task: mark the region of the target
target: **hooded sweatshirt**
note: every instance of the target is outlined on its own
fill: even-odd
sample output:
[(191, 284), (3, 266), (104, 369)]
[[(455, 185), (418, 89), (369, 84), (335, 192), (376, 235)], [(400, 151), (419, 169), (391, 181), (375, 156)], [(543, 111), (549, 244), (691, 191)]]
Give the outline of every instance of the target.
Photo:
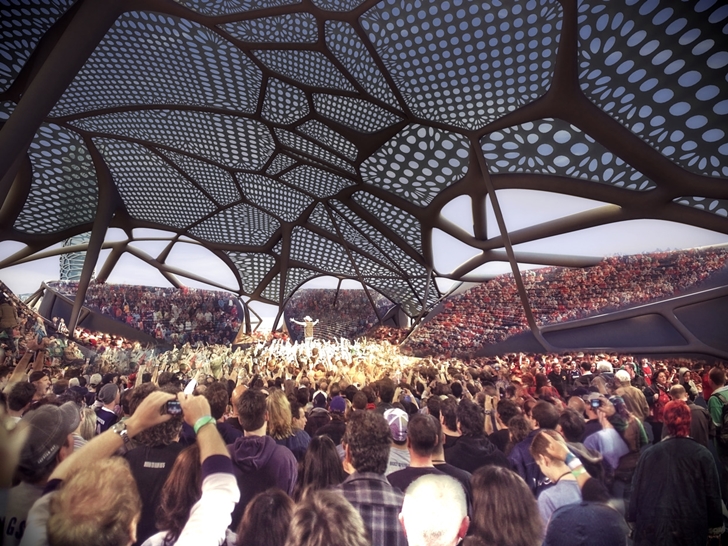
[(510, 468), (509, 462), (505, 455), (499, 450), (495, 446), (488, 438), (483, 435), (481, 436), (461, 436), (457, 443), (451, 448), (445, 451), (445, 458), (446, 462), (456, 467), (471, 473), (483, 466), (490, 465), (502, 466), (506, 468)]
[(239, 438), (228, 447), (233, 463), (234, 471), (240, 491), (240, 500), (232, 514), (232, 522), (229, 528), (236, 529), (248, 503), (255, 495), (272, 487), (278, 487), (291, 496), (297, 477), (297, 462), (291, 450), (284, 446), (277, 444), (274, 439), (268, 436), (245, 436)]

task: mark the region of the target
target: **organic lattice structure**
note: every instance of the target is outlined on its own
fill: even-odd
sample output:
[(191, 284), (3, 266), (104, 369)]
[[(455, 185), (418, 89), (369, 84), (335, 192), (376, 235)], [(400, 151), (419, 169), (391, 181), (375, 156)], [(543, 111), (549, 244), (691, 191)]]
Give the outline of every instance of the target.
[[(472, 279), (487, 262), (508, 260), (514, 270), (519, 262), (556, 266), (593, 265), (598, 258), (517, 252), (512, 246), (626, 220), (660, 218), (728, 235), (728, 6), (717, 0), (231, 0), (0, 0), (0, 239), (22, 242), (27, 247), (0, 261), (0, 268), (64, 252), (60, 242), (91, 231), (87, 257), (96, 261), (102, 249), (112, 249), (97, 273), (102, 283), (126, 252), (157, 268), (170, 283), (180, 285), (179, 276), (205, 281), (210, 268), (186, 270), (166, 264), (177, 245), (199, 244), (210, 250), (237, 280), (234, 286), (211, 285), (282, 308), (302, 284), (322, 275), (355, 280), (399, 305), (411, 318), (421, 317), (441, 300), (436, 278)], [(497, 189), (542, 190), (604, 202), (601, 208), (509, 233), (498, 205)], [(434, 229), (472, 248), (472, 258), (453, 271), (438, 271), (433, 246)], [(472, 204), (472, 230), (457, 226), (440, 214), (444, 207), (463, 196)], [(135, 248), (141, 230), (157, 229), (168, 246), (153, 255)], [(530, 328), (538, 330), (522, 284), (519, 289)], [(127, 240), (104, 241), (110, 227), (124, 230)], [(488, 198), (498, 226), (486, 226)], [(544, 348), (554, 349), (534, 331)], [(691, 341), (694, 350), (712, 351)]]

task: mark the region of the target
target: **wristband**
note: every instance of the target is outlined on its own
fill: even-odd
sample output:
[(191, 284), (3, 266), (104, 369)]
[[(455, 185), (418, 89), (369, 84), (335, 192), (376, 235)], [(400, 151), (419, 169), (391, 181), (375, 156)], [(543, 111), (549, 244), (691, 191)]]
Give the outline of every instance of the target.
[(581, 467), (574, 469), (570, 472), (576, 477), (577, 477), (583, 474), (587, 474), (587, 470), (582, 466)]
[(568, 465), (566, 466), (570, 465), (570, 462), (574, 460), (576, 458), (574, 454), (569, 451), (567, 454), (564, 462)]
[(198, 434), (200, 429), (205, 426), (211, 423), (216, 423), (216, 419), (209, 415), (198, 418), (193, 427), (195, 434)]
[(579, 458), (575, 457), (573, 457), (567, 464), (567, 465), (571, 471), (573, 471), (578, 468), (582, 466), (583, 466), (582, 463)]

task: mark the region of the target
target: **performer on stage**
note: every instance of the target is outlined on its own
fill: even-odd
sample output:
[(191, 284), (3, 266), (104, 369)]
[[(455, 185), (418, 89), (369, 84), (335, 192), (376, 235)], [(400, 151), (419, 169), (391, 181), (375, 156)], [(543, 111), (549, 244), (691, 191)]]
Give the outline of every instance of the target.
[(314, 326), (318, 324), (319, 320), (313, 321), (310, 316), (304, 317), (304, 322), (297, 321), (296, 319), (291, 319), (292, 322), (301, 326), (304, 326), (304, 338), (306, 342), (313, 340), (313, 336)]

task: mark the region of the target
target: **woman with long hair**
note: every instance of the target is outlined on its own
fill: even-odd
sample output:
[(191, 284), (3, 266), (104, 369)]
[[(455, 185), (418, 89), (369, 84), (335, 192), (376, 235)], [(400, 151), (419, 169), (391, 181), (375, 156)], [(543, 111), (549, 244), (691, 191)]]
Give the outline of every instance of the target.
[(271, 392), (266, 401), (266, 405), (268, 414), (268, 425), (267, 430), (269, 435), (275, 440), (277, 444), (288, 447), (293, 453), (298, 462), (302, 459), (311, 440), (310, 436), (304, 431), (293, 427), (293, 422), (290, 402), (283, 391), (279, 389), (276, 389)]
[[(235, 546), (282, 546), (287, 538), (290, 524), (294, 509), (294, 502), (285, 492), (277, 488), (273, 488), (256, 495), (247, 506), (237, 530), (237, 537), (234, 542)], [(231, 544), (230, 538), (227, 544)]]
[(472, 476), (473, 516), (470, 528), (471, 535), (464, 540), (464, 546), (540, 546), (543, 535), (543, 527), (536, 500), (524, 480), (513, 471), (497, 466), (486, 466), (477, 470)]
[(308, 448), (300, 465), (296, 484), (294, 490), (294, 498), (297, 502), (302, 498), (305, 492), (320, 490), (342, 483), (346, 476), (340, 459), (333, 441), (327, 436), (316, 436), (310, 440)]

